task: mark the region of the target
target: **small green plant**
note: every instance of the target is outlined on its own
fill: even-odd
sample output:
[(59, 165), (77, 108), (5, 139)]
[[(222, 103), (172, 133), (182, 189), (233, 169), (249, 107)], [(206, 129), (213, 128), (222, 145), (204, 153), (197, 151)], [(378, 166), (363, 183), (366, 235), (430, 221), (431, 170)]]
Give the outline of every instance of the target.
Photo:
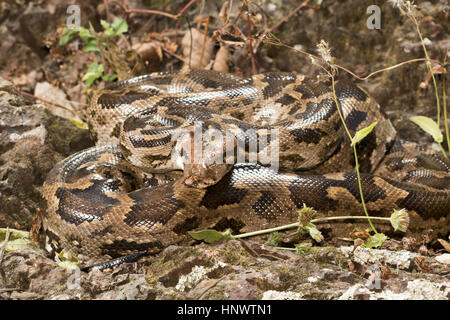
[[(304, 204), (302, 209), (298, 213), (298, 222), (277, 227), (250, 232), (237, 235), (232, 235), (229, 230), (221, 232), (212, 229), (188, 232), (191, 237), (197, 240), (201, 240), (209, 243), (213, 243), (225, 238), (228, 239), (238, 239), (271, 233), (271, 235), (266, 243), (274, 246), (278, 249), (289, 250), (295, 250), (298, 252), (304, 252), (307, 248), (304, 246), (312, 246), (303, 244), (296, 246), (297, 249), (277, 247), (279, 238), (278, 232), (289, 229), (297, 228), (297, 232), (310, 235), (316, 242), (320, 242), (324, 239), (322, 235), (315, 225), (316, 223), (333, 221), (334, 220), (359, 219), (363, 219), (367, 220), (368, 216), (336, 216), (311, 219), (316, 215), (316, 210)], [(409, 224), (409, 215), (405, 209), (394, 210), (390, 217), (369, 217), (371, 220), (389, 221), (396, 232), (397, 231), (406, 232)], [(367, 231), (367, 238), (364, 242), (361, 238), (359, 244), (369, 248), (378, 248), (389, 238), (382, 233), (377, 233), (369, 236)]]
[[(65, 27), (59, 40), (59, 45), (65, 45), (78, 36), (85, 43), (81, 50), (84, 52), (90, 52), (101, 51), (98, 45), (107, 46), (107, 42), (103, 39), (97, 38), (91, 25), (89, 30), (83, 27), (74, 28), (70, 29)], [(117, 74), (104, 74), (104, 66), (102, 63), (94, 62), (89, 65), (86, 73), (82, 79), (89, 88), (98, 78), (109, 83), (117, 79)], [(110, 24), (104, 20), (99, 20), (104, 30), (103, 32), (106, 37), (114, 38), (128, 31), (128, 24), (124, 19), (120, 18), (115, 20), (112, 24)]]
[(359, 190), (362, 205), (368, 221), (372, 229), (376, 234), (378, 233), (371, 221), (367, 210), (364, 198), (359, 168), (359, 164), (356, 145), (366, 137), (373, 130), (377, 123), (376, 121), (367, 127), (359, 130), (352, 136), (345, 122), (339, 101), (336, 94), (335, 87), (335, 75), (337, 71), (337, 67), (334, 63), (334, 58), (331, 54), (331, 51), (326, 41), (322, 40), (317, 46), (317, 50), (325, 64), (325, 66), (320, 63), (313, 57), (311, 57), (313, 64), (324, 70), (331, 80), (332, 86), (333, 98), (345, 131), (351, 142), (351, 146), (353, 150)]
[(271, 233), (268, 239), (265, 244), (269, 246), (277, 247), (279, 243), (280, 238), (280, 234), (278, 232), (275, 232)]
[[(435, 141), (439, 146), (443, 154), (447, 159), (447, 154), (442, 146), (443, 138), (442, 134), (440, 131), (440, 103), (438, 89), (431, 62), (420, 28), (420, 24), (418, 18), (417, 8), (412, 1), (398, 0), (389, 0), (389, 1), (393, 7), (399, 9), (402, 15), (407, 16), (414, 24), (422, 46), (426, 60), (426, 64), (432, 79), (435, 93), (437, 112), (437, 120), (435, 124), (431, 124), (431, 119), (424, 117), (414, 117), (410, 119), (422, 128), (423, 130), (432, 135)], [(444, 110), (445, 129), (448, 148), (450, 148), (450, 135), (447, 120), (447, 114), (445, 96), (445, 86), (444, 88), (443, 94), (444, 96)], [(445, 84), (445, 74), (444, 76), (444, 86)]]
[(303, 242), (302, 243), (296, 244), (295, 247), (296, 253), (302, 256), (304, 256), (310, 253), (312, 249), (312, 245), (311, 243)]

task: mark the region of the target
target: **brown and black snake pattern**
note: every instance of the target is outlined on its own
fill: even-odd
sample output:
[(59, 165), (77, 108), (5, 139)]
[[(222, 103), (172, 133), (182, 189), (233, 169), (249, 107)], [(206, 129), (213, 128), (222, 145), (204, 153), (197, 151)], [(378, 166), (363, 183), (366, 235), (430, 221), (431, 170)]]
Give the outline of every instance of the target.
[[(299, 208), (306, 204), (325, 214), (331, 212), (361, 213), (361, 204), (351, 149), (339, 116), (330, 86), (307, 77), (290, 73), (266, 73), (242, 79), (232, 75), (202, 70), (192, 70), (185, 73), (156, 73), (123, 81), (94, 95), (89, 110), (89, 126), (98, 146), (77, 153), (59, 163), (50, 173), (42, 189), (47, 206), (43, 217), (44, 227), (55, 245), (91, 258), (107, 254), (114, 257), (138, 251), (155, 252), (185, 239), (187, 230), (222, 226), (227, 221), (242, 232), (261, 229), (294, 222)], [(377, 127), (358, 146), (364, 194), (368, 210), (375, 215), (389, 215), (393, 209), (405, 208), (412, 214), (425, 218), (447, 218), (450, 211), (450, 162), (441, 156), (395, 139), (395, 131), (390, 122), (382, 115), (376, 102), (360, 88), (349, 82), (337, 82), (336, 93), (351, 134), (377, 120)], [(275, 128), (279, 135), (279, 172), (255, 163), (236, 163), (208, 167), (181, 165), (170, 156), (172, 151), (187, 147), (192, 141), (173, 137), (179, 128), (192, 135), (195, 121), (203, 123), (202, 132), (212, 128), (220, 131), (231, 130), (238, 140), (244, 141), (244, 149), (254, 139), (267, 138)], [(269, 139), (258, 151), (272, 152), (274, 142)], [(252, 153), (246, 149), (246, 160)], [(236, 139), (231, 144), (236, 148)]]

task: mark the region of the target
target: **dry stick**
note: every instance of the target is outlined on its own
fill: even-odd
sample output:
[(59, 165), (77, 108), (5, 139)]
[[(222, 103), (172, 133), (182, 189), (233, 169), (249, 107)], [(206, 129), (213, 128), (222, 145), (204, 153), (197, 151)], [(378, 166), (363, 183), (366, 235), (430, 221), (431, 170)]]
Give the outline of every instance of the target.
[(447, 149), (450, 153), (450, 137), (448, 124), (447, 113), (446, 93), (446, 76), (447, 75), (443, 74), (443, 102), (444, 122), (445, 129), (447, 142)]
[[(389, 71), (401, 66), (407, 64), (415, 62), (420, 62), (428, 60), (425, 58), (417, 58), (410, 60), (404, 61), (395, 65), (391, 66), (375, 71), (364, 77), (360, 76), (359, 76), (350, 70), (344, 67), (337, 64), (333, 65), (342, 70), (343, 70), (359, 80), (363, 81), (368, 79), (376, 74), (386, 71)], [(281, 42), (277, 39), (280, 42), (266, 41), (266, 42), (270, 44), (286, 47), (287, 48), (298, 52), (306, 55), (313, 58), (320, 59), (320, 58), (314, 55), (303, 50), (294, 48)], [(430, 61), (443, 65), (443, 63), (437, 60), (433, 59), (429, 59)]]
[(128, 9), (126, 4), (124, 0), (120, 1), (122, 2), (115, 1), (124, 12), (128, 15), (134, 13), (141, 13), (148, 14), (161, 15), (169, 18), (175, 20), (179, 19), (178, 18), (177, 16), (172, 14), (161, 11), (156, 10), (138, 9)]
[(71, 113), (75, 116), (77, 116), (77, 114), (72, 110), (66, 107), (61, 105), (54, 102), (49, 101), (38, 97), (28, 93), (24, 92), (21, 91), (16, 88), (13, 88), (14, 91), (21, 95), (23, 95), (33, 99), (34, 100), (38, 100), (47, 104), (53, 105), (60, 108), (65, 110)]
[(306, 0), (302, 3), (296, 8), (281, 20), (276, 24), (270, 28), (268, 32), (272, 32), (276, 29), (282, 24), (288, 20), (301, 9), (307, 5), (309, 4), (310, 0)]
[(249, 45), (249, 49), (252, 67), (252, 73), (253, 75), (257, 73), (256, 68), (255, 60), (254, 55), (252, 41), (252, 25), (251, 18), (248, 16), (247, 20), (248, 24), (248, 33)]
[(122, 2), (116, 2), (126, 14), (139, 13), (150, 14), (161, 15), (169, 18), (174, 20), (178, 20), (180, 16), (182, 16), (185, 12), (192, 4), (196, 2), (196, 0), (192, 0), (175, 15), (165, 12), (157, 10), (139, 9), (128, 9), (126, 4), (124, 0), (120, 1)]
[(104, 5), (106, 14), (106, 20), (109, 20), (110, 15), (109, 10), (109, 4), (108, 2), (110, 1), (106, 0), (103, 0)]
[(186, 60), (182, 57), (178, 55), (163, 47), (162, 46), (162, 50), (168, 54), (176, 58), (185, 63), (186, 63)]
[[(205, 29), (202, 44), (201, 53), (199, 63), (200, 64), (196, 67), (201, 68), (202, 66), (202, 65), (204, 54), (205, 49), (206, 45), (207, 38), (207, 34), (209, 23), (209, 16), (208, 16), (205, 23)], [(192, 44), (191, 42), (191, 46), (192, 48)]]
[(5, 237), (4, 243), (3, 243), (1, 248), (0, 251), (0, 266), (1, 264), (3, 259), (4, 253), (6, 249), (6, 246), (9, 240), (10, 235), (10, 231), (9, 227), (7, 227)]
[(272, 32), (285, 22), (287, 21), (295, 14), (304, 7), (308, 5), (310, 1), (311, 0), (306, 0), (302, 3), (296, 8), (286, 16), (279, 21), (279, 22), (274, 25), (269, 29), (264, 31), (264, 32), (260, 38), (261, 40), (257, 42), (255, 46), (255, 51), (259, 46), (260, 44), (267, 34)]
[(183, 15), (188, 8), (193, 4), (197, 1), (196, 0), (192, 0), (187, 4), (186, 5), (186, 6), (181, 9), (176, 16), (178, 17), (176, 18), (178, 18)]
[(336, 67), (345, 71), (353, 76), (359, 80), (363, 80), (363, 81), (368, 79), (374, 75), (382, 72), (392, 70), (400, 66), (411, 63), (416, 62), (426, 61), (426, 58), (416, 58), (418, 59), (414, 59), (402, 62), (392, 66), (381, 69), (371, 73), (365, 77), (361, 77), (357, 75), (351, 71), (346, 68), (339, 65), (335, 65)]

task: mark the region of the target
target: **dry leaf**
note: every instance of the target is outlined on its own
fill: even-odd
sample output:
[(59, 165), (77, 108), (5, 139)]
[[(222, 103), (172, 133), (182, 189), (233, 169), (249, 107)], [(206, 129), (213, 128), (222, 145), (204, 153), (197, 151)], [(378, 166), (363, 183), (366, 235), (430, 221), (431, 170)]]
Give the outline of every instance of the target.
[(418, 269), (420, 271), (426, 273), (430, 271), (431, 269), (425, 262), (425, 260), (423, 256), (420, 256), (414, 259), (414, 263)]
[(219, 16), (220, 20), (222, 24), (222, 25), (226, 25), (228, 23), (229, 19), (229, 1), (225, 1), (220, 11)]
[(228, 63), (229, 57), (230, 59), (229, 51), (226, 45), (221, 45), (221, 46), (216, 55), (215, 60), (213, 66), (213, 70), (216, 71), (229, 73)]
[(370, 235), (368, 231), (364, 230), (362, 230), (354, 229), (351, 233), (351, 234), (352, 239), (358, 239), (358, 238), (363, 240), (367, 240), (368, 239)]
[(160, 42), (156, 41), (152, 41), (150, 42), (145, 42), (134, 45), (132, 48), (134, 50), (141, 56), (144, 61), (158, 61), (156, 60), (162, 61), (163, 59), (163, 54), (162, 45)]
[(450, 243), (442, 239), (438, 239), (439, 242), (444, 248), (447, 252), (450, 252)]
[[(183, 55), (187, 63), (183, 65), (182, 70), (198, 68), (203, 68), (208, 65), (212, 57), (213, 50), (214, 44), (210, 37), (206, 36), (206, 40), (203, 33), (197, 29), (194, 28), (187, 31), (181, 42)], [(192, 39), (192, 46), (191, 43), (191, 37)]]
[(429, 72), (428, 73), (425, 81), (420, 83), (420, 88), (424, 89), (428, 87), (430, 79), (431, 79), (432, 75), (441, 74), (447, 74), (447, 69), (440, 65), (437, 65), (432, 68), (432, 72), (433, 73)]

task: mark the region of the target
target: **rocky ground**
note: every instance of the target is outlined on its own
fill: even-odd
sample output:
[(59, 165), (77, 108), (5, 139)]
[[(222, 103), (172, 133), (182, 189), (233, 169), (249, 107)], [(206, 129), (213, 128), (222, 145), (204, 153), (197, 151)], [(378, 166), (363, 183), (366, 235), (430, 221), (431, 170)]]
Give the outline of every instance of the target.
[[(382, 250), (359, 248), (350, 254), (349, 242), (338, 240), (333, 232), (327, 231), (326, 244), (315, 247), (304, 255), (263, 245), (264, 240), (230, 241), (210, 245), (172, 246), (157, 255), (135, 263), (125, 264), (111, 271), (93, 271), (89, 273), (63, 269), (43, 250), (30, 248), (0, 254), (0, 298), (7, 299), (449, 299), (450, 295), (448, 255), (438, 239), (449, 240), (448, 219), (440, 222), (442, 230), (436, 233), (427, 226), (403, 239), (401, 235), (390, 234), (394, 239)], [(83, 119), (83, 112), (91, 91), (81, 79), (90, 63), (100, 59), (98, 54), (76, 50), (73, 43), (63, 48), (57, 43), (67, 17), (66, 9), (73, 1), (17, 1), (0, 2), (0, 228), (8, 227), (21, 230), (31, 230), (37, 212), (42, 208), (40, 189), (48, 172), (58, 161), (75, 152), (93, 145), (87, 130), (78, 127), (76, 119)], [(323, 38), (329, 42), (337, 63), (363, 75), (406, 60), (423, 57), (423, 52), (413, 25), (384, 1), (313, 1), (273, 32), (282, 42), (296, 48), (313, 52), (316, 44)], [(433, 86), (421, 87), (427, 76), (425, 64), (411, 63), (393, 71), (385, 72), (360, 83), (375, 97), (396, 127), (401, 137), (431, 145), (433, 141), (407, 119), (412, 115), (436, 116)], [(140, 51), (141, 63), (133, 62), (137, 73), (181, 68), (187, 59), (181, 39), (188, 28), (185, 22), (180, 23), (178, 40), (168, 34), (176, 29), (175, 21), (156, 15), (132, 15), (127, 18), (130, 30), (117, 41), (122, 52), (144, 43), (152, 49)], [(319, 73), (306, 56), (278, 46), (260, 44), (253, 58), (247, 53), (248, 37), (242, 46), (231, 44), (226, 40), (231, 47), (226, 58), (218, 58), (219, 41), (210, 39), (209, 60), (226, 62), (219, 67), (244, 76), (252, 73), (252, 59), (257, 72), (281, 70), (312, 74)], [(422, 34), (428, 39), (427, 46), (432, 59), (446, 61), (449, 57), (449, 8), (445, 1), (422, 1), (420, 5)], [(99, 19), (126, 17), (120, 9), (113, 5), (106, 10), (103, 1), (84, 1), (79, 3), (81, 7), (81, 24), (86, 27), (91, 20), (96, 30), (101, 30)], [(253, 34), (272, 26), (295, 8), (298, 4), (272, 1), (258, 2), (265, 10), (267, 18), (254, 8), (256, 19)], [(198, 23), (199, 17), (210, 17), (208, 33), (210, 37), (220, 26), (219, 12), (222, 2), (209, 0), (204, 6), (195, 4), (185, 12), (203, 37), (204, 24)], [(381, 30), (366, 29), (366, 7), (375, 3), (381, 7)], [(163, 2), (150, 8), (175, 13), (183, 9), (185, 2)], [(142, 1), (126, 1), (129, 8), (146, 8)], [(247, 24), (237, 20), (236, 25), (247, 33)], [(56, 102), (65, 109), (49, 104), (44, 101)], [(321, 231), (332, 229), (333, 225), (325, 225)], [(352, 226), (347, 225), (340, 230), (351, 230)], [(438, 76), (438, 83), (442, 88), (442, 79)], [(340, 76), (347, 77), (341, 70)]]

